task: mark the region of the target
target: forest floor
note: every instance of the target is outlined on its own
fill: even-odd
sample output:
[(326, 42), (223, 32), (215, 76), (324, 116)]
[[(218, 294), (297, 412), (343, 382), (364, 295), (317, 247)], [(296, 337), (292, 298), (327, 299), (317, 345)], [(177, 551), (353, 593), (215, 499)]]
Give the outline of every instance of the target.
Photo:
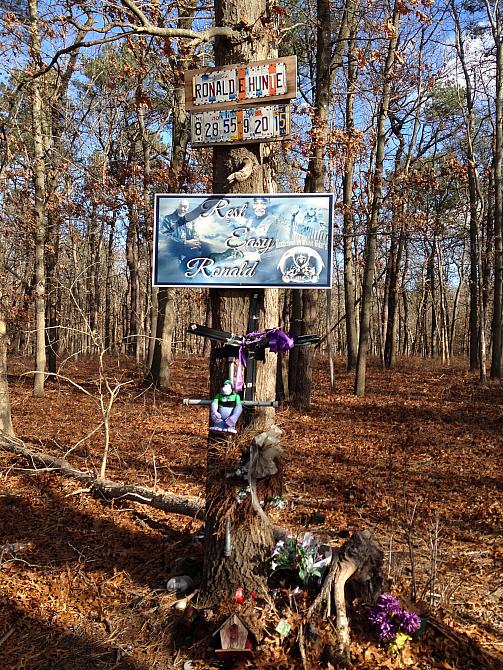
[[(353, 530), (370, 529), (385, 551), (385, 570), (395, 593), (409, 599), (414, 582), (421, 612), (432, 611), (434, 623), (417, 642), (410, 642), (403, 658), (390, 658), (360, 621), (354, 620), (351, 651), (356, 668), (503, 668), (503, 482), (502, 477), (503, 385), (481, 386), (460, 361), (444, 367), (438, 362), (401, 360), (394, 371), (384, 371), (375, 363), (369, 366), (366, 398), (352, 396), (353, 376), (346, 373), (342, 359), (336, 366), (336, 391), (330, 391), (326, 367), (320, 360), (316, 366), (313, 410), (305, 414), (286, 406), (277, 411), (277, 421), (284, 430), (283, 441), (287, 506), (273, 512), (275, 522), (300, 534), (308, 529), (338, 547)], [(165, 582), (179, 571), (181, 560), (198, 550), (194, 539), (202, 523), (133, 503), (103, 503), (85, 494), (79, 484), (50, 471), (37, 470), (21, 457), (0, 450), (0, 667), (4, 670), (145, 670), (182, 669), (187, 659), (204, 661), (199, 667), (211, 668), (211, 636), (185, 637), (177, 626)], [(112, 479), (182, 494), (204, 495), (207, 408), (182, 406), (183, 397), (205, 397), (207, 390), (207, 361), (181, 358), (174, 364), (172, 388), (167, 394), (141, 386), (141, 373), (131, 360), (107, 360), (107, 378), (124, 383), (111, 414), (111, 449), (106, 476)], [(47, 383), (45, 398), (32, 398), (29, 360), (11, 360), (9, 379), (13, 419), (17, 436), (31, 448), (65, 458), (78, 469), (99, 471), (103, 445), (99, 411), (95, 360), (82, 358), (64, 364), (62, 374), (81, 386), (80, 390), (66, 379)], [(271, 628), (261, 668), (302, 668), (294, 653), (295, 630), (284, 639)]]

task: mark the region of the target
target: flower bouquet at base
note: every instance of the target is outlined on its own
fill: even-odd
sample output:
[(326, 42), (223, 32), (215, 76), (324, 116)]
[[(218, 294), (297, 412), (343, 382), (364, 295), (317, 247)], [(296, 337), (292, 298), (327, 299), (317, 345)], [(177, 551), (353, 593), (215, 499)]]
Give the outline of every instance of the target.
[(408, 641), (412, 640), (412, 635), (420, 629), (421, 623), (421, 619), (417, 614), (402, 607), (396, 597), (390, 594), (381, 594), (375, 605), (371, 607), (368, 616), (368, 620), (379, 639), (387, 647), (389, 654), (401, 654)]

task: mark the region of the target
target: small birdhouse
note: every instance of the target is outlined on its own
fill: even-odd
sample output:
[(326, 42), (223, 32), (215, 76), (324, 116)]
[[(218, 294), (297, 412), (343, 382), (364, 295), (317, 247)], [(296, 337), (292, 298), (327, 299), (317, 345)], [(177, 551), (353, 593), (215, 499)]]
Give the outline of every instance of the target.
[(217, 630), (213, 636), (219, 635), (221, 648), (214, 650), (218, 658), (227, 658), (231, 657), (238, 658), (253, 658), (251, 632), (238, 615), (232, 614)]

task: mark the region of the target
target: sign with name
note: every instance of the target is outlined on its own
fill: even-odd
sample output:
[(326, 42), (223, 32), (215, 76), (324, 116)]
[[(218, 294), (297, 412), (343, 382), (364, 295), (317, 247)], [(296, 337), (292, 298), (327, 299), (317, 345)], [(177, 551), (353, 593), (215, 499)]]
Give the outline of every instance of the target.
[(288, 105), (272, 105), (264, 107), (251, 107), (243, 109), (220, 110), (197, 112), (191, 112), (191, 141), (193, 146), (209, 146), (218, 144), (258, 142), (286, 139), (290, 132), (290, 110)]
[(185, 72), (185, 93), (187, 110), (198, 110), (233, 107), (266, 100), (275, 101), (294, 99), (297, 93), (297, 77), (296, 56), (290, 56), (280, 59), (261, 61), (240, 65), (231, 65), (218, 68), (208, 68), (196, 70), (189, 70)]
[(332, 194), (300, 194), (248, 195), (244, 194), (220, 195), (190, 195), (156, 194), (155, 199), (153, 286), (164, 286), (247, 288), (270, 287), (297, 288), (329, 288), (331, 284), (332, 266)]

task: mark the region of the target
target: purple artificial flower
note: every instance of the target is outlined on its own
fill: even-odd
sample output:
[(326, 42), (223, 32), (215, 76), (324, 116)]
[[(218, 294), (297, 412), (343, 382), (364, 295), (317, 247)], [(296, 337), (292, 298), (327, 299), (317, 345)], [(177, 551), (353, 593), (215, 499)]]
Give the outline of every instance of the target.
[(390, 614), (398, 614), (402, 609), (396, 597), (389, 594), (381, 594), (376, 604), (379, 609), (381, 609)]
[(385, 611), (381, 610), (380, 611), (373, 608), (370, 613), (368, 618), (370, 623), (374, 627), (379, 638), (384, 641), (391, 641), (395, 638), (398, 631), (398, 623), (391, 618)]
[(284, 541), (279, 539), (272, 551), (272, 554), (270, 555), (274, 556), (278, 555), (280, 551), (284, 544)]
[(401, 607), (396, 597), (389, 594), (382, 594), (375, 605), (371, 608), (368, 617), (369, 623), (372, 625), (381, 641), (390, 643), (394, 641), (399, 632), (410, 634), (416, 632), (420, 626), (420, 619), (416, 613), (407, 610)]
[(301, 547), (306, 548), (310, 547), (313, 543), (314, 538), (313, 537), (311, 533), (307, 532), (305, 532), (300, 542)]
[(399, 618), (400, 625), (400, 629), (404, 632), (410, 634), (414, 633), (420, 628), (421, 622), (419, 616), (414, 612), (403, 610), (402, 611)]

